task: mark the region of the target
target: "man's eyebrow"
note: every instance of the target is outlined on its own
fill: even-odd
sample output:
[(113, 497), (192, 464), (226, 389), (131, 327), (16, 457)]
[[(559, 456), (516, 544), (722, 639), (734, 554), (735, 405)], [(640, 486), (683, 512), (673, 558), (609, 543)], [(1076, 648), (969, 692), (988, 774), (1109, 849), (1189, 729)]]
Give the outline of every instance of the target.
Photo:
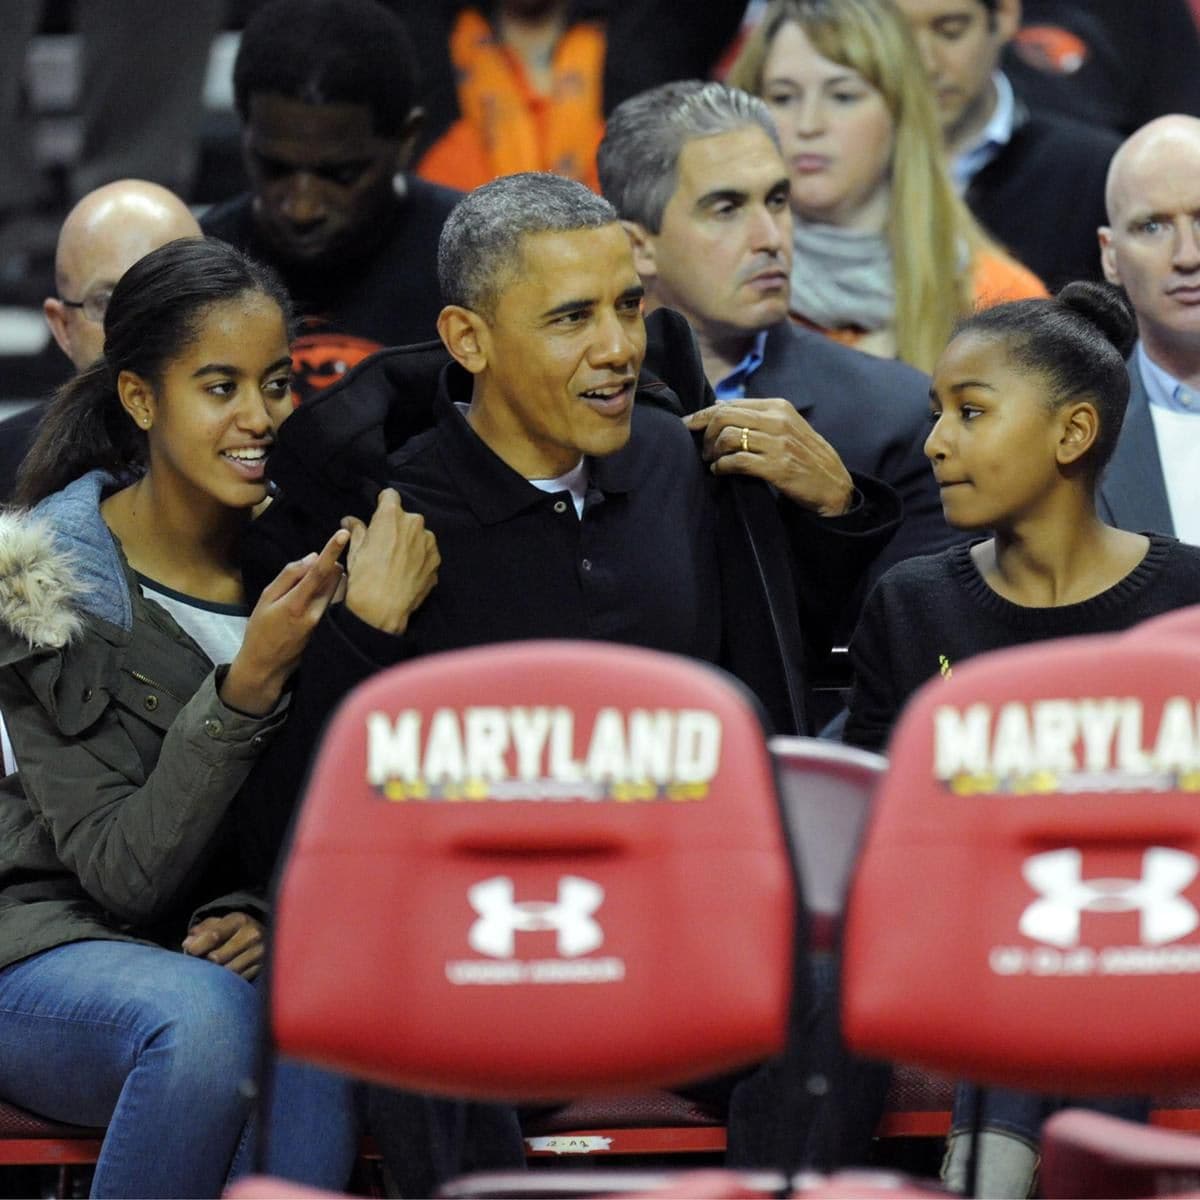
[(708, 208), (723, 202), (738, 203), (744, 203), (748, 198), (747, 191), (731, 188), (723, 188), (711, 191), (702, 195), (696, 203), (696, 208)]
[(543, 319), (553, 318), (562, 315), (594, 307), (597, 302), (594, 298), (578, 298), (565, 301), (542, 313)]
[(298, 162), (291, 158), (283, 157), (269, 149), (260, 149), (251, 145), (251, 151), (258, 160), (267, 164), (299, 170), (315, 171), (340, 168), (361, 163), (369, 163), (373, 156), (366, 151), (346, 153), (339, 157), (324, 157), (316, 163), (306, 161)]
[[(552, 319), (558, 316), (581, 311), (595, 307), (598, 302), (595, 298), (579, 298), (562, 302), (542, 314), (543, 319)], [(640, 283), (627, 288), (619, 295), (618, 302), (630, 300), (640, 300), (645, 294), (644, 288)]]
[(1125, 223), (1128, 225), (1138, 224), (1150, 220), (1154, 220), (1161, 221), (1165, 219), (1165, 214), (1145, 208), (1134, 208), (1125, 216)]

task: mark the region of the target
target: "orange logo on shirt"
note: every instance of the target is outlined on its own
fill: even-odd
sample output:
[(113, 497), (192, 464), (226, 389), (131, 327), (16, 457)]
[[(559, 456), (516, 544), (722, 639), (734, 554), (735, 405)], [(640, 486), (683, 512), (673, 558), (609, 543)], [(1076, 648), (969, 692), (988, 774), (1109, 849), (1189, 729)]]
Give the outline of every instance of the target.
[(336, 382), (352, 368), (381, 348), (380, 344), (368, 339), (326, 330), (303, 333), (292, 344), (293, 400), (296, 406), (310, 399), (318, 391)]
[(1090, 48), (1082, 38), (1070, 31), (1058, 26), (1038, 25), (1020, 28), (1013, 41), (1013, 48), (1023, 62), (1036, 69), (1050, 74), (1063, 75), (1072, 75), (1082, 67), (1090, 55)]

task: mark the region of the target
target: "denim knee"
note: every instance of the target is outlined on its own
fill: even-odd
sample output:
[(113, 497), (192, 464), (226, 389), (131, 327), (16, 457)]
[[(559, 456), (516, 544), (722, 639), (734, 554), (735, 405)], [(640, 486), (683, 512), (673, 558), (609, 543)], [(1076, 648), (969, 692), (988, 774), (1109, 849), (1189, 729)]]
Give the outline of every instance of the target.
[(254, 988), (234, 972), (203, 960), (186, 960), (179, 965), (182, 969), (163, 974), (149, 994), (137, 997), (139, 1046), (134, 1050), (139, 1061), (150, 1055), (166, 1072), (163, 1080), (168, 1088), (187, 1089), (198, 1103), (217, 1104), (223, 1098), (243, 1106), (255, 1070), (262, 1004)]

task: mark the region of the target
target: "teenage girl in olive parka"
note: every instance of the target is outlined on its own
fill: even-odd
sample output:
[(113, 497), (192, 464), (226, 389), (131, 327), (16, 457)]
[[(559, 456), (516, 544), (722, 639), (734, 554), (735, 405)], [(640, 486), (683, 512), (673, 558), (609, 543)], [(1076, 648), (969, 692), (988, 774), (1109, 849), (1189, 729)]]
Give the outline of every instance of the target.
[(251, 612), (244, 609), (236, 557), (239, 533), (266, 493), (264, 463), (278, 423), (290, 409), (287, 295), (272, 275), (222, 243), (188, 239), (169, 244), (136, 263), (115, 287), (105, 320), (105, 354), (54, 400), (19, 481), (24, 510), (0, 514), (0, 702), (19, 768), (0, 788), (0, 1096), (53, 1119), (108, 1127), (94, 1177), (94, 1195), (216, 1196), (221, 1191), (248, 1114), (243, 1081), (253, 1073), (260, 1005), (251, 981), (262, 967), (264, 913), (258, 899), (237, 890), (236, 856), (222, 846), (227, 809), (263, 746), (283, 720), (282, 688), (338, 584), (345, 533), (280, 573)]

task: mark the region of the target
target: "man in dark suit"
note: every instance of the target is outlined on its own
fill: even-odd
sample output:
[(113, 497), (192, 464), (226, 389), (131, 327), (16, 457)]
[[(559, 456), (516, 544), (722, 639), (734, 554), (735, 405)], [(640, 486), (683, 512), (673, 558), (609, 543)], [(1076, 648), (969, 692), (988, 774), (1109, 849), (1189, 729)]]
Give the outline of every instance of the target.
[(1114, 132), (1025, 103), (1000, 65), (1002, 53), (1017, 32), (1022, 17), (1022, 0), (896, 0), (912, 28), (935, 95), (951, 172), (973, 214), (1000, 242), (1055, 290), (1074, 279), (1101, 277), (1093, 230), (1102, 221), (1105, 172), (1120, 140)]
[(943, 520), (938, 492), (922, 448), (928, 431), (928, 377), (905, 364), (871, 357), (793, 324), (787, 318), (792, 252), (789, 176), (771, 119), (761, 100), (719, 83), (681, 82), (655, 88), (620, 104), (611, 116), (598, 158), (603, 191), (619, 212), (634, 247), (634, 259), (651, 307), (669, 307), (684, 313), (696, 333), (707, 378), (718, 399), (748, 413), (778, 413), (780, 405), (797, 410), (811, 429), (833, 447), (845, 467), (888, 482), (902, 497), (905, 517), (897, 534), (872, 562), (871, 579), (900, 559), (941, 549), (956, 537)]
[(1108, 223), (1098, 231), (1105, 277), (1124, 287), (1138, 316), (1139, 340), (1129, 361), (1131, 394), (1120, 438), (1099, 490), (1099, 511), (1105, 520), (1126, 529), (1170, 534), (1200, 545), (1200, 118), (1175, 114), (1150, 121), (1122, 144), (1110, 167), (1107, 190)]

